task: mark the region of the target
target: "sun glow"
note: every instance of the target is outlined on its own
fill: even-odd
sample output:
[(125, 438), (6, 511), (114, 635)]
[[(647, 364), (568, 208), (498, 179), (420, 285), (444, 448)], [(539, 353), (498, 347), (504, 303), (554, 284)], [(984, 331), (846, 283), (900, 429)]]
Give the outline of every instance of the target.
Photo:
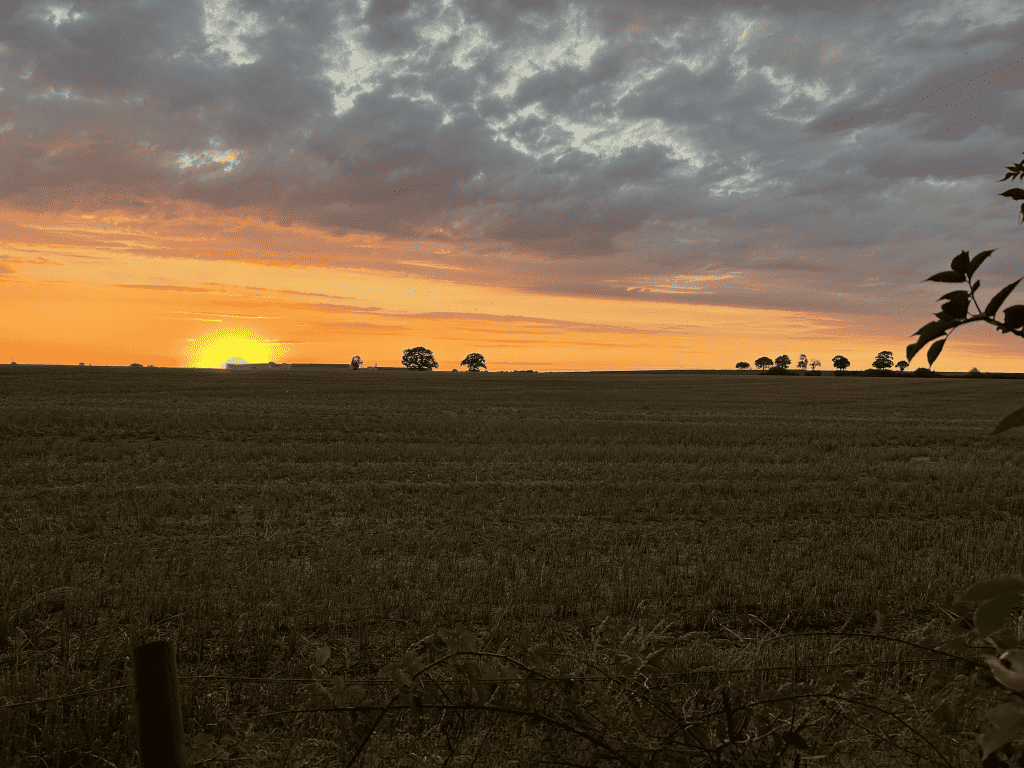
[(284, 355), (288, 350), (287, 345), (270, 341), (247, 329), (219, 329), (200, 338), (188, 340), (189, 348), (186, 353), (189, 359), (189, 366), (199, 368), (225, 368), (228, 361), (235, 362), (237, 357), (249, 363), (266, 363)]

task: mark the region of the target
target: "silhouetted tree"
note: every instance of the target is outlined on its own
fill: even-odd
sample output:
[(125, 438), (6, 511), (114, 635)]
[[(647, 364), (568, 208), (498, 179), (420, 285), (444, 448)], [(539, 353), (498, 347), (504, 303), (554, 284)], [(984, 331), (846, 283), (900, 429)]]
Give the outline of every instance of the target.
[(844, 372), (851, 364), (849, 360), (841, 355), (836, 355), (832, 360), (833, 366), (841, 372)]
[(487, 368), (484, 357), (479, 353), (474, 352), (467, 355), (459, 365), (466, 366), (469, 372), (478, 372), (481, 367), (485, 369)]
[(351, 359), (351, 366), (353, 370), (358, 370), (361, 365), (363, 364), (361, 358), (357, 355)]
[(888, 369), (893, 367), (893, 353), (890, 351), (883, 351), (877, 354), (875, 361), (872, 363), (872, 367), (878, 370)]
[(432, 351), (421, 346), (410, 349), (403, 350), (402, 364), (409, 369), (420, 370), (431, 370), (439, 365), (433, 357)]
[(787, 355), (782, 355), (777, 357), (774, 362), (775, 366), (784, 370), (788, 369), (791, 362)]
[(806, 355), (801, 354), (799, 360), (797, 364), (797, 368), (805, 371), (807, 367), (808, 363), (808, 359)]
[(762, 370), (768, 368), (772, 366), (773, 362), (768, 356), (763, 356), (755, 361), (755, 365), (758, 369)]
[(817, 369), (817, 368), (821, 366), (821, 362), (820, 361), (815, 359), (810, 363), (812, 371)]
[(902, 360), (894, 365), (899, 368), (901, 373), (905, 371), (909, 364), (906, 360)]
[(735, 367), (738, 369), (746, 370), (750, 368), (750, 364), (746, 362), (738, 362)]

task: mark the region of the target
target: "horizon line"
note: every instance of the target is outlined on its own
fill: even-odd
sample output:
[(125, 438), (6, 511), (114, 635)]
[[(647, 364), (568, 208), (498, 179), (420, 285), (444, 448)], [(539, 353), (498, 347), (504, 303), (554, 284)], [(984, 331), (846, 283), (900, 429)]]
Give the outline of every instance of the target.
[[(643, 368), (619, 369), (556, 369), (544, 370), (522, 369), (484, 369), (483, 372), (586, 373), (616, 373), (671, 372), (685, 371), (694, 372), (729, 372), (752, 373), (761, 372), (754, 366), (747, 368)], [(120, 368), (133, 367), (156, 368), (167, 370), (193, 370), (228, 371), (227, 364), (223, 367), (185, 366), (162, 366), (131, 363), (133, 364), (106, 364), (94, 366)], [(12, 361), (6, 365), (65, 367), (93, 367), (92, 363), (20, 363)], [(273, 363), (282, 366), (329, 366), (353, 370), (350, 363), (293, 362), (295, 363)], [(409, 370), (426, 370), (434, 373), (434, 369), (414, 369), (403, 366), (363, 366), (358, 369)], [(836, 373), (846, 370), (868, 371), (883, 370), (894, 372), (890, 369), (877, 369), (870, 367), (862, 369), (855, 369), (851, 366), (846, 369), (821, 369), (816, 371), (821, 373), (828, 372)], [(932, 372), (959, 373), (969, 373), (969, 371), (941, 370), (929, 367)], [(785, 370), (812, 372), (817, 369), (788, 368)], [(1024, 373), (1012, 371), (979, 371), (983, 373)], [(232, 365), (268, 365), (274, 361), (263, 363), (249, 363)], [(442, 373), (451, 372), (447, 370), (437, 370)], [(899, 373), (904, 373), (912, 369), (909, 365), (907, 370)], [(460, 370), (456, 372), (473, 372)]]

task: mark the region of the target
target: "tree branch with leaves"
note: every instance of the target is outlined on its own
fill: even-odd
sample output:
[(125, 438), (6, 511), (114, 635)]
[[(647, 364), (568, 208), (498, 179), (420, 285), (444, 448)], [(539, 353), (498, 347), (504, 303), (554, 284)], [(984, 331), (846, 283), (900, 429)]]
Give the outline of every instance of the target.
[[(921, 282), (967, 283), (969, 290), (960, 290), (947, 293), (938, 300), (947, 300), (939, 312), (935, 314), (938, 320), (930, 322), (914, 333), (919, 339), (907, 347), (908, 361), (928, 343), (938, 339), (928, 350), (929, 369), (939, 355), (952, 330), (964, 324), (981, 320), (996, 326), (1003, 333), (1011, 333), (1024, 337), (1024, 305), (1013, 305), (1004, 310), (1004, 322), (994, 319), (1002, 304), (1023, 278), (1017, 280), (999, 291), (989, 302), (983, 313), (974, 294), (980, 286), (980, 281), (970, 282), (978, 268), (996, 249), (977, 253), (972, 259), (967, 251), (963, 251), (952, 260), (949, 270), (935, 274)], [(992, 435), (1017, 427), (1024, 426), (1024, 407), (1005, 417), (993, 430)], [(1024, 161), (1007, 167), (1008, 172), (1000, 182), (1011, 178), (1015, 181), (1024, 174)], [(1024, 200), (1024, 189), (1012, 188), (999, 194), (1017, 201)], [(971, 300), (980, 314), (967, 317)], [(1024, 224), (1024, 204), (1021, 205), (1021, 224)]]

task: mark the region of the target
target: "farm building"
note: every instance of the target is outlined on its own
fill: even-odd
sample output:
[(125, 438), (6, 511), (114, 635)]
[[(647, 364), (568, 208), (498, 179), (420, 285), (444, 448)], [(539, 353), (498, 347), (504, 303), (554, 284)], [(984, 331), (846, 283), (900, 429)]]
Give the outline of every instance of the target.
[(227, 370), (232, 371), (272, 370), (290, 369), (293, 365), (289, 364), (279, 364), (272, 362), (267, 363), (254, 364), (250, 363), (226, 363)]

